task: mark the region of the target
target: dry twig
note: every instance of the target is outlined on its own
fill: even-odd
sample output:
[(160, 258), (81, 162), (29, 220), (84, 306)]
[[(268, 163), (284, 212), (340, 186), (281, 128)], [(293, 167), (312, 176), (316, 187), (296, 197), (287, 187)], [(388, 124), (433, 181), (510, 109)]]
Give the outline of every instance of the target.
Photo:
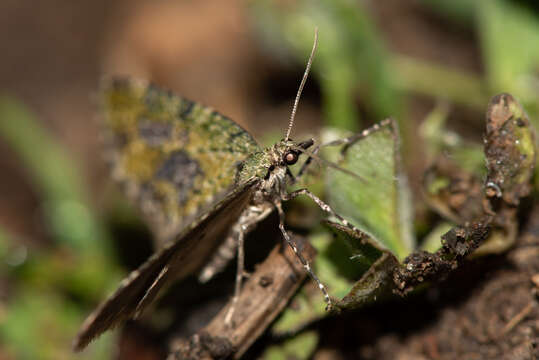
[[(306, 276), (303, 266), (289, 246), (283, 251), (280, 243), (273, 250), (267, 258), (256, 270), (244, 284), (237, 306), (232, 325), (227, 327), (224, 320), (230, 303), (217, 314), (209, 324), (189, 339), (178, 339), (172, 341), (171, 352), (167, 360), (192, 359), (203, 360), (226, 358), (239, 358), (262, 333), (286, 305)], [(314, 248), (306, 241), (295, 237), (298, 248), (309, 262), (313, 261), (315, 254)]]

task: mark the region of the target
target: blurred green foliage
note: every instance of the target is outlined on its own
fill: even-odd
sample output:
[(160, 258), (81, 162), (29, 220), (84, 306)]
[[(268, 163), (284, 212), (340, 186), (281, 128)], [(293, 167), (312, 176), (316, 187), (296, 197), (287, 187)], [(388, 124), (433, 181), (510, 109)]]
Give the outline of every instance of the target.
[[(67, 150), (56, 141), (25, 106), (12, 98), (2, 97), (0, 101), (0, 137), (13, 149), (30, 180), (41, 202), (41, 212), (47, 223), (53, 244), (46, 246), (28, 245), (28, 241), (11, 236), (5, 229), (0, 229), (0, 267), (10, 295), (2, 304), (2, 314), (0, 318), (0, 342), (7, 356), (18, 359), (65, 359), (73, 357), (70, 344), (81, 322), (91, 309), (119, 279), (120, 271), (111, 256), (110, 237), (107, 230), (90, 205), (87, 190), (78, 166)], [(108, 335), (80, 357), (88, 359), (110, 359), (113, 344), (112, 337)]]
[(313, 69), (321, 86), (325, 119), (328, 125), (356, 131), (360, 125), (359, 110), (355, 104), (358, 91), (367, 99), (365, 103), (378, 119), (400, 113), (400, 103), (395, 90), (391, 85), (391, 71), (388, 65), (389, 58), (383, 42), (372, 20), (364, 10), (359, 2), (336, 0), (282, 2), (266, 0), (252, 2), (251, 7), (253, 22), (266, 40), (269, 47), (278, 54), (283, 52), (283, 44), (288, 44), (294, 55), (303, 61), (311, 46), (315, 27), (319, 28), (319, 46), (313, 65)]
[[(320, 46), (313, 65), (314, 73), (321, 87), (326, 124), (348, 130), (357, 130), (359, 109), (357, 99), (365, 106), (370, 120), (378, 121), (388, 116), (395, 116), (401, 126), (406, 148), (410, 142), (414, 142), (411, 124), (402, 95), (409, 93), (418, 93), (453, 104), (462, 104), (483, 112), (490, 97), (501, 92), (509, 92), (518, 98), (529, 112), (533, 124), (537, 129), (539, 110), (539, 51), (536, 45), (539, 41), (539, 15), (522, 6), (518, 2), (505, 0), (453, 1), (423, 1), (424, 7), (458, 27), (466, 27), (477, 33), (485, 74), (477, 74), (388, 51), (380, 31), (375, 25), (362, 2), (345, 0), (307, 1), (286, 2), (265, 0), (251, 2), (253, 24), (265, 40), (272, 53), (284, 57), (291, 55), (302, 62), (312, 43), (312, 37), (315, 26), (320, 28)], [(484, 117), (478, 116), (477, 122), (481, 123)]]

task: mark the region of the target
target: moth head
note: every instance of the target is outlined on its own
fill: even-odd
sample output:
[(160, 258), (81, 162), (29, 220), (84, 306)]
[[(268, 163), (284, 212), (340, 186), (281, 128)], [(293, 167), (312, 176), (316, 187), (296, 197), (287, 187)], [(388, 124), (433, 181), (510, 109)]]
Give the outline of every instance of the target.
[(269, 154), (267, 166), (267, 173), (265, 177), (268, 179), (270, 174), (278, 169), (282, 169), (279, 171), (285, 171), (287, 167), (296, 164), (302, 152), (310, 147), (314, 144), (314, 140), (310, 139), (302, 142), (298, 142), (288, 139), (290, 140), (282, 140), (274, 145), (268, 153)]
[(285, 165), (294, 165), (298, 160), (301, 154), (301, 150), (306, 150), (314, 144), (314, 139), (309, 139), (309, 140), (297, 143), (289, 140), (284, 142), (291, 144), (287, 144), (282, 154), (281, 162)]

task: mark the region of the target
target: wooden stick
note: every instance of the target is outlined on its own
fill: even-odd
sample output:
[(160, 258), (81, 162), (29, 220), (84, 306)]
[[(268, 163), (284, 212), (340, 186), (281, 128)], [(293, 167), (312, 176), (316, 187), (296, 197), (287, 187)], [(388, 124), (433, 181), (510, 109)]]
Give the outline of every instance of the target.
[[(283, 250), (281, 244), (275, 246), (271, 253), (249, 278), (245, 283), (237, 303), (237, 310), (230, 326), (225, 325), (225, 317), (230, 303), (219, 312), (208, 325), (199, 331), (189, 339), (172, 340), (171, 351), (168, 360), (192, 359), (208, 360), (219, 358), (228, 358), (239, 359), (285, 307), (307, 275), (301, 263), (289, 246)], [(308, 261), (313, 262), (315, 255), (315, 249), (304, 239), (294, 237), (297, 246)]]

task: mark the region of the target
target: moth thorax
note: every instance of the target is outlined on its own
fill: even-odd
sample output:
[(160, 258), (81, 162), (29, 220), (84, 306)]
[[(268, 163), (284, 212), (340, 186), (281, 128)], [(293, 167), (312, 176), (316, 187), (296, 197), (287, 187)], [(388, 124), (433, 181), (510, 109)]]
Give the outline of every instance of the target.
[(266, 196), (272, 198), (276, 196), (278, 197), (286, 191), (286, 166), (278, 166), (274, 167), (267, 178), (263, 180), (261, 187)]

